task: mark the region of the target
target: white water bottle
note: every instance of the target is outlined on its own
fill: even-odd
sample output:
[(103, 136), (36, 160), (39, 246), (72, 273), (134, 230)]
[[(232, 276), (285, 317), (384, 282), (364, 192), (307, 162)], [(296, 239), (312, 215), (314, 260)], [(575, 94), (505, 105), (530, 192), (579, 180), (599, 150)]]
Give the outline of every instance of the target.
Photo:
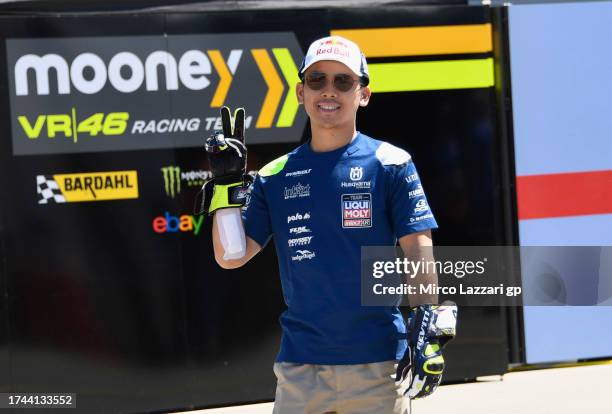
[(226, 208), (217, 210), (215, 214), (221, 242), (225, 252), (223, 258), (225, 260), (238, 259), (243, 257), (246, 253), (246, 240), (244, 230), (242, 223), (241, 210), (240, 208), (235, 207), (233, 208)]

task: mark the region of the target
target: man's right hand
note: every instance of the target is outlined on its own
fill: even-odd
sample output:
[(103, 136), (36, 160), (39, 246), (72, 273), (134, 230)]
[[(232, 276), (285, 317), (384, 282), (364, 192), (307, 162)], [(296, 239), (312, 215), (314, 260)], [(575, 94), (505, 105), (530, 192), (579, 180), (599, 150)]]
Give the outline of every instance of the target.
[(235, 111), (233, 122), (228, 107), (222, 107), (221, 112), (223, 131), (216, 131), (206, 141), (205, 148), (207, 153), (209, 164), (213, 177), (214, 189), (208, 213), (213, 214), (216, 210), (224, 208), (241, 207), (244, 203), (246, 196), (245, 180), (247, 161), (247, 152), (245, 144), (245, 135), (244, 131), (245, 115), (244, 109), (240, 108)]
[(233, 124), (231, 117), (229, 107), (222, 107), (221, 112), (223, 131), (215, 131), (213, 135), (206, 140), (205, 147), (208, 157), (209, 164), (216, 184), (226, 184), (241, 181), (246, 173), (247, 152), (245, 144), (244, 124), (245, 120), (245, 112), (243, 108), (240, 108), (235, 111)]

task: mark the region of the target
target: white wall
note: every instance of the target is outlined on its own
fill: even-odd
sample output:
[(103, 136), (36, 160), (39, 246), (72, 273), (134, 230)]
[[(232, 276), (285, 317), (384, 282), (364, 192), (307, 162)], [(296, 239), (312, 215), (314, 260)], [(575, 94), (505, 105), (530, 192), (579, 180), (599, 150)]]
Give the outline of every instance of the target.
[[(592, 2), (509, 6), (511, 67), (514, 121), (516, 169), (517, 176), (612, 170), (612, 9), (612, 2)], [(534, 363), (612, 356), (612, 306), (592, 307), (525, 307), (524, 312), (527, 362)], [(589, 215), (520, 220), (519, 225), (521, 245), (601, 246), (612, 245), (612, 214)], [(610, 269), (601, 267), (600, 272), (600, 285), (610, 285)], [(612, 183), (609, 188), (600, 188), (603, 197), (611, 197)], [(608, 275), (607, 279), (601, 277), (602, 273)]]

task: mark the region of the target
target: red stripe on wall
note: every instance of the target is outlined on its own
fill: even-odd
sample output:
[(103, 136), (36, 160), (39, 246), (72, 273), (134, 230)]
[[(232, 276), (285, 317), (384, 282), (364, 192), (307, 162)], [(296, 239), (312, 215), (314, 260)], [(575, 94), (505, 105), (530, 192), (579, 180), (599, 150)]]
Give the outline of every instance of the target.
[(600, 171), (524, 176), (517, 177), (517, 196), (519, 220), (587, 215), (612, 213), (612, 170)]

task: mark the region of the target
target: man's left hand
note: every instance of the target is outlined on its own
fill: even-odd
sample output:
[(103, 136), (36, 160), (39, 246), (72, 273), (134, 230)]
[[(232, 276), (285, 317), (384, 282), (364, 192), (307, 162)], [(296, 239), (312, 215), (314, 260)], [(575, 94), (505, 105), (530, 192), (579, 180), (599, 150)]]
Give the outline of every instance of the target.
[(451, 302), (446, 302), (441, 305), (421, 305), (411, 309), (408, 318), (407, 326), (408, 332), (408, 347), (403, 358), (399, 361), (396, 374), (396, 381), (402, 381), (407, 378), (409, 373), (411, 374), (410, 383), (404, 394), (411, 399), (423, 398), (433, 393), (440, 383), (445, 366), (442, 349), (456, 334), (457, 306)]

